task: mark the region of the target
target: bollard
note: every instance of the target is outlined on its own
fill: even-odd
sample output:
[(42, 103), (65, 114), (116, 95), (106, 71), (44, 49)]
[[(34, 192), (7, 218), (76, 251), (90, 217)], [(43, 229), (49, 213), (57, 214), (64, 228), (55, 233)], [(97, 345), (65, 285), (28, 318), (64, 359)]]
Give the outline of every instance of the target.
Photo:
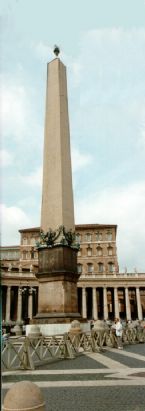
[(16, 336), (21, 336), (22, 334), (22, 327), (19, 325), (15, 325), (11, 331), (14, 333), (15, 333)]
[(40, 327), (37, 325), (32, 325), (30, 328), (28, 335), (28, 336), (30, 339), (33, 338), (38, 340), (42, 335), (42, 333), (40, 331)]
[(73, 322), (72, 320), (71, 326), (68, 333), (73, 336), (79, 334), (81, 331), (81, 326), (79, 321), (78, 320), (74, 320)]
[(14, 384), (5, 395), (4, 402), (2, 407), (2, 411), (29, 411), (33, 410), (38, 411), (45, 411), (45, 404), (40, 388), (35, 384), (29, 381), (22, 381)]

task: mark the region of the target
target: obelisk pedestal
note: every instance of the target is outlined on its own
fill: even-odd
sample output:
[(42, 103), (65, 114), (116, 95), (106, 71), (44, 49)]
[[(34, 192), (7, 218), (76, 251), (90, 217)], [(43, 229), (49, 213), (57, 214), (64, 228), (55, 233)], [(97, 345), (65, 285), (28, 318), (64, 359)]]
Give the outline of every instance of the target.
[(76, 270), (77, 260), (77, 255), (76, 251), (66, 246), (58, 245), (51, 249), (45, 248), (39, 251), (39, 271), (37, 275), (39, 282), (39, 309), (36, 319), (38, 319), (43, 323), (56, 323), (69, 322), (75, 319), (80, 319), (80, 314), (78, 313), (77, 294), (77, 285), (78, 275)]

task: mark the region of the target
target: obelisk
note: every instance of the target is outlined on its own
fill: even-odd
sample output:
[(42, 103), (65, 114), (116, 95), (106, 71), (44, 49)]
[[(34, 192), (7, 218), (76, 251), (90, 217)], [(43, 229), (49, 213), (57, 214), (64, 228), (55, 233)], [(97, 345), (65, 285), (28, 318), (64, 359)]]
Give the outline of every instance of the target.
[(43, 184), (42, 197), (41, 220), (41, 227), (44, 232), (47, 232), (50, 226), (54, 230), (62, 225), (69, 229), (74, 229), (74, 208), (73, 201), (72, 178), (71, 166), (70, 143), (68, 109), (67, 89), (66, 72), (66, 68), (59, 58), (56, 58), (47, 65), (47, 78), (46, 101), (45, 127), (44, 142), (43, 167)]
[(47, 65), (46, 111), (45, 118), (44, 148), (43, 163), (43, 180), (42, 197), (41, 220), (41, 241), (38, 247), (38, 254), (39, 266), (37, 275), (39, 282), (38, 313), (36, 318), (46, 323), (53, 322), (68, 322), (75, 318), (79, 318), (77, 296), (77, 282), (78, 278), (77, 267), (77, 247), (75, 242), (74, 229), (74, 213), (70, 145), (67, 90), (66, 68), (59, 58), (59, 48), (56, 46), (54, 51), (57, 57)]

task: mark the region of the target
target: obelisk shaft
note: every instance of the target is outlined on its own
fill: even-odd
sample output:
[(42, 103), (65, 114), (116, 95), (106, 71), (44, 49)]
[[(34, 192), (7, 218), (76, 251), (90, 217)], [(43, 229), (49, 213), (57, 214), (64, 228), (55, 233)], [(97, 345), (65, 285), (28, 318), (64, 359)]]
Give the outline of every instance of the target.
[(67, 230), (74, 229), (74, 208), (73, 201), (72, 178), (71, 164), (70, 147), (69, 121), (68, 114), (67, 86), (66, 73), (66, 69), (63, 63), (57, 57), (47, 65), (47, 79), (46, 102), (45, 132), (44, 141), (43, 172), (42, 206), (41, 211), (41, 227), (44, 232), (48, 232), (49, 228), (56, 230), (59, 226), (63, 225)]

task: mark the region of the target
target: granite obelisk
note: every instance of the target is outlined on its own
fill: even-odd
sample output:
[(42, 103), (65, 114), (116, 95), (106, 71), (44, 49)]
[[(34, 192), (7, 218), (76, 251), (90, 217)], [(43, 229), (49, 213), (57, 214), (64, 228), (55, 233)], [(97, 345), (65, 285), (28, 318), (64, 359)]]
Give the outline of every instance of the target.
[(45, 119), (44, 147), (43, 164), (43, 180), (42, 197), (41, 220), (41, 241), (38, 247), (39, 268), (37, 276), (39, 281), (38, 313), (36, 317), (43, 322), (68, 322), (75, 318), (79, 318), (77, 299), (77, 282), (78, 278), (77, 267), (77, 246), (75, 242), (74, 227), (74, 213), (71, 162), (68, 108), (67, 89), (66, 68), (57, 56), (47, 66), (46, 112)]
[(44, 144), (43, 167), (43, 184), (42, 197), (41, 220), (41, 228), (46, 232), (50, 226), (53, 230), (62, 225), (69, 229), (74, 229), (74, 210), (73, 201), (72, 178), (71, 167), (70, 144), (69, 128), (68, 109), (67, 92), (66, 69), (64, 65), (58, 57), (48, 64), (47, 69), (47, 79), (46, 102), (45, 129)]

